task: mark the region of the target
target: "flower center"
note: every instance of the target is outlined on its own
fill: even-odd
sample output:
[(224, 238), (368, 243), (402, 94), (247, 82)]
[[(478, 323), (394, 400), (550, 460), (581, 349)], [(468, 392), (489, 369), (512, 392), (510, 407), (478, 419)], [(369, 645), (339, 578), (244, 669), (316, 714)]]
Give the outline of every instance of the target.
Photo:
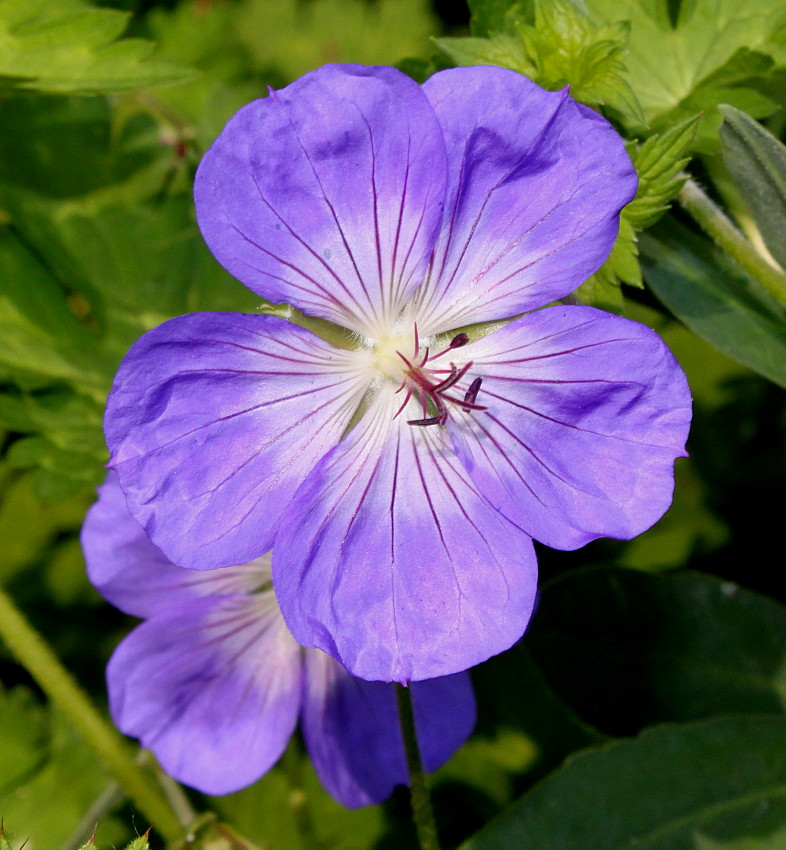
[[(446, 348), (432, 355), (428, 347), (421, 348), (416, 324), (412, 336), (391, 338), (378, 346), (375, 352), (375, 363), (379, 371), (388, 378), (402, 381), (396, 393), (404, 392), (404, 399), (394, 418), (403, 412), (413, 395), (418, 396), (423, 412), (423, 418), (408, 420), (408, 424), (418, 426), (445, 425), (450, 415), (448, 403), (453, 404), (466, 411), (487, 409), (475, 403), (483, 380), (479, 377), (474, 379), (463, 394), (455, 388), (474, 364), (470, 361), (461, 366), (440, 360), (444, 355), (467, 344), (470, 338), (464, 333), (457, 334)], [(408, 349), (412, 354), (404, 354), (402, 349)]]

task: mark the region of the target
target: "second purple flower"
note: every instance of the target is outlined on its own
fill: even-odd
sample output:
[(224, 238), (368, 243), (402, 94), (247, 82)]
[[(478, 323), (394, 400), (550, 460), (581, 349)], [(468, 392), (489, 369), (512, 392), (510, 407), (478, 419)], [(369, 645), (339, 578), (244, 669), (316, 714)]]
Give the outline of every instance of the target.
[(617, 234), (620, 209), (635, 195), (636, 176), (621, 140), (606, 121), (562, 92), (549, 93), (512, 71), (488, 67), (454, 69), (436, 74), (422, 86), (394, 69), (328, 65), (238, 112), (206, 155), (197, 174), (196, 203), (201, 229), (217, 260), (255, 292), (351, 330), (353, 347), (340, 348), (279, 318), (239, 314), (196, 314), (172, 320), (142, 337), (123, 362), (107, 407), (106, 430), (115, 468), (134, 516), (173, 562), (196, 569), (247, 562), (273, 548), (273, 584), (287, 624), (300, 644), (322, 648), (361, 678), (416, 681), (465, 669), (510, 646), (526, 628), (535, 597), (536, 569), (532, 537), (556, 548), (573, 549), (599, 536), (631, 538), (657, 521), (671, 501), (674, 458), (683, 454), (691, 400), (682, 370), (657, 336), (644, 326), (587, 307), (561, 306), (530, 312), (572, 292), (606, 260)]

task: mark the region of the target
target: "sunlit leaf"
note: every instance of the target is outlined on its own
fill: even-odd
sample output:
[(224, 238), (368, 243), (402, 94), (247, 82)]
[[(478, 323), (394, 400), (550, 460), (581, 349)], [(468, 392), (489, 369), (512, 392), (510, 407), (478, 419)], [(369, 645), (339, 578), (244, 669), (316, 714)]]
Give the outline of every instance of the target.
[(0, 5), (0, 84), (12, 85), (44, 91), (88, 94), (115, 91), (181, 81), (194, 75), (192, 71), (152, 59), (153, 43), (139, 39), (119, 39), (129, 22), (127, 15), (119, 11), (95, 8), (83, 0), (1, 0)]

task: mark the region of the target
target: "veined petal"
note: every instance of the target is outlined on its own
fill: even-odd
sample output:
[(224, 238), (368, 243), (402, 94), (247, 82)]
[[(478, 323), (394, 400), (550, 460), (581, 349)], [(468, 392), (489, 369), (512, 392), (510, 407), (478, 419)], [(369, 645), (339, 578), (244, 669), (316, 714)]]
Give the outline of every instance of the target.
[(423, 86), (440, 120), (448, 149), (449, 181), (444, 221), (429, 281), (417, 295), (415, 312), (421, 333), (428, 335), (472, 323), (512, 316), (542, 306), (573, 291), (607, 259), (618, 233), (618, 211), (635, 196), (637, 174), (619, 136), (603, 117), (572, 99), (567, 92), (548, 92), (514, 71), (492, 67), (455, 68), (435, 74)]
[(683, 455), (691, 414), (691, 399), (684, 373), (659, 337), (643, 325), (588, 307), (552, 307), (530, 314), (461, 351), (474, 362), (472, 374), (484, 380), (478, 402), (488, 407), (485, 412), (459, 413), (449, 429), (464, 466), (487, 499), (536, 538), (554, 548), (574, 549), (599, 536), (628, 539), (650, 527), (667, 509), (672, 499), (674, 459)]
[[(390, 683), (364, 681), (352, 676), (332, 658), (319, 650), (306, 650), (302, 727), (307, 748), (322, 783), (339, 802), (350, 808), (379, 803), (388, 797), (396, 785), (409, 783), (394, 686)], [(439, 768), (466, 740), (474, 727), (475, 715), (474, 695), (468, 673), (459, 674), (411, 684), (418, 743), (425, 769), (430, 772)]]
[(394, 681), (419, 680), (461, 671), (507, 648), (521, 636), (529, 619), (535, 594), (536, 566), (530, 537), (504, 518), (480, 495), (456, 457), (442, 428), (408, 426), (405, 416), (392, 419), (401, 401), (390, 385), (383, 387), (365, 417), (341, 444), (324, 457), (298, 491), (286, 513), (273, 550), (273, 578), (282, 612), (295, 638), (304, 646), (318, 646), (342, 662), (352, 674), (371, 680)]
[(236, 277), (269, 301), (292, 303), (307, 312), (372, 336), (389, 327), (409, 293), (422, 281), (442, 215), (446, 176), (444, 141), (436, 117), (419, 85), (394, 68), (328, 64), (237, 112), (205, 156), (197, 172), (195, 195), (199, 225), (214, 256)]
[(277, 318), (239, 314), (194, 314), (171, 320), (146, 334), (134, 345), (120, 367), (107, 407), (105, 430), (112, 456), (110, 464), (117, 472), (131, 512), (157, 546), (177, 565), (206, 569), (248, 562), (271, 549), (274, 532), (292, 494), (319, 458), (338, 441), (365, 390), (368, 372), (361, 361), (362, 353), (337, 350), (308, 332)]
[(188, 570), (175, 566), (149, 539), (142, 528), (131, 516), (115, 473), (110, 471), (104, 484), (98, 489), (99, 499), (88, 512), (82, 528), (81, 539), (90, 581), (105, 599), (128, 614), (140, 617), (149, 617), (189, 605), (201, 597), (247, 594), (270, 582), (270, 554), (248, 564), (207, 571)]
[(278, 760), (295, 726), (300, 702), (301, 674), (300, 649), (288, 633), (271, 594), (250, 598), (197, 601), (186, 615), (155, 617), (136, 628), (117, 648), (107, 669), (111, 713), (118, 727), (154, 752), (166, 772), (183, 783), (213, 795), (227, 794), (253, 783)]

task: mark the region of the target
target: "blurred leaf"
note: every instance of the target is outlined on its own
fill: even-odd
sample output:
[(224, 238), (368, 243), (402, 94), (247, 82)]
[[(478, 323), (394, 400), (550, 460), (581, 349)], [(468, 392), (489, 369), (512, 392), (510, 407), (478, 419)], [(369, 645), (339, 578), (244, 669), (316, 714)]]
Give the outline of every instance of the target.
[(46, 739), (46, 720), (43, 708), (26, 688), (18, 687), (7, 690), (0, 685), (0, 727), (2, 731), (3, 745), (0, 749), (0, 800), (29, 778), (40, 766), (45, 757)]
[(149, 58), (155, 46), (150, 42), (138, 39), (117, 40), (125, 29), (128, 21), (127, 15), (119, 11), (95, 8), (82, 0), (0, 0), (0, 83), (51, 92), (88, 93), (108, 92), (183, 81), (195, 72)]
[(694, 555), (717, 549), (729, 540), (729, 531), (725, 524), (708, 509), (705, 486), (690, 459), (680, 460), (675, 469), (675, 490), (673, 503), (665, 515), (651, 528), (628, 543), (624, 548), (618, 563), (631, 568), (659, 571), (681, 567)]
[[(303, 793), (307, 811), (321, 846), (328, 847), (332, 850), (368, 850), (382, 833), (384, 826), (381, 807), (373, 806), (351, 811), (334, 801), (321, 786), (307, 757), (297, 753), (303, 787), (294, 792), (290, 777), (282, 765), (276, 766), (257, 783), (240, 792), (211, 800), (211, 808), (249, 839), (267, 847), (286, 848), (290, 850), (314, 850), (306, 845), (298, 827), (295, 809)], [(296, 754), (289, 752), (284, 757), (285, 761)]]
[(471, 33), (485, 38), (493, 33), (501, 33), (514, 29), (517, 23), (524, 21), (531, 23), (532, 0), (468, 0), (468, 4), (471, 14)]
[(744, 198), (771, 254), (782, 265), (786, 265), (786, 147), (764, 128), (746, 114), (727, 104), (719, 107), (724, 119), (720, 132), (725, 163)]
[(459, 782), (483, 794), (488, 800), (487, 811), (477, 813), (481, 823), (513, 800), (524, 776), (530, 782), (558, 766), (571, 751), (599, 742), (604, 737), (582, 722), (551, 688), (529, 652), (525, 640), (503, 653), (472, 669), (472, 679), (477, 701), (478, 723), (472, 737), (435, 775), (437, 782)]
[(0, 504), (0, 538), (3, 542), (3, 554), (0, 560), (0, 582), (5, 583), (20, 571), (40, 558), (54, 539), (64, 532), (72, 532), (80, 526), (88, 502), (82, 497), (71, 499), (53, 507), (43, 507), (35, 492), (31, 474), (25, 473), (2, 483), (2, 500)]
[(421, 54), (428, 49), (430, 36), (437, 34), (438, 26), (427, 0), (379, 0), (371, 4), (363, 0), (321, 0), (305, 3), (294, 0), (244, 0), (239, 7), (236, 27), (237, 35), (251, 57), (257, 71), (267, 76), (266, 83), (284, 84), (325, 63), (350, 61), (362, 64), (391, 64), (407, 56)]
[(786, 781), (786, 764), (781, 756), (786, 746), (786, 718), (758, 716), (722, 718), (680, 726), (665, 726), (648, 729), (638, 739), (621, 741), (578, 755), (461, 846), (461, 850), (600, 850), (614, 850), (638, 846), (656, 850), (693, 850), (699, 848), (746, 846), (728, 842), (756, 838), (769, 842), (757, 846), (774, 850), (772, 835), (782, 835), (786, 819), (786, 802), (781, 791)]
[(776, 62), (783, 62), (785, 52), (777, 39), (786, 19), (785, 8), (768, 0), (754, 0), (741, 4), (734, 0), (697, 0), (680, 4), (675, 27), (671, 25), (668, 0), (585, 0), (589, 16), (600, 25), (626, 21), (630, 24), (629, 50), (624, 59), (628, 72), (626, 79), (636, 94), (648, 122), (654, 129), (664, 129), (705, 110), (696, 140), (697, 148), (708, 151), (717, 150), (716, 132), (720, 117), (715, 108), (719, 103), (731, 102), (760, 118), (771, 113), (778, 107), (757, 89), (757, 84)]
[[(95, 799), (106, 787), (109, 780), (107, 775), (97, 763), (94, 753), (76, 735), (61, 717), (58, 711), (50, 709), (47, 740), (44, 752), (45, 760), (38, 771), (26, 777), (26, 781), (3, 793), (2, 805), (6, 826), (13, 829), (14, 837), (23, 840), (27, 839), (35, 850), (61, 850)], [(107, 846), (128, 840), (128, 833), (113, 817), (105, 817), (101, 823), (101, 839)]]
[(758, 372), (782, 387), (786, 384), (786, 312), (747, 278), (745, 274), (707, 240), (694, 234), (676, 221), (664, 221), (653, 230), (641, 235), (640, 244), (645, 277), (648, 285), (669, 310), (697, 334), (728, 356)]
[(149, 116), (138, 116), (117, 133), (113, 128), (111, 108), (105, 98), (67, 97), (17, 91), (0, 98), (0, 204), (5, 200), (6, 185), (24, 187), (49, 197), (83, 196), (110, 186), (116, 191), (138, 173), (149, 175), (149, 194), (155, 194), (171, 161), (171, 154), (162, 143), (156, 126)]
[(718, 713), (786, 711), (786, 608), (769, 598), (747, 591), (730, 582), (699, 573), (655, 574), (627, 570), (595, 569), (567, 574), (543, 588), (540, 605), (527, 637), (529, 647), (551, 686), (580, 716), (608, 733), (629, 734), (652, 722), (697, 720)]
[(34, 254), (13, 233), (0, 233), (0, 278), (4, 281), (0, 296), (0, 379), (28, 377), (32, 381), (68, 380), (90, 392), (101, 392), (106, 383), (106, 374), (112, 367), (97, 342), (68, 306), (67, 295)]
[[(626, 25), (613, 23), (599, 26), (567, 0), (534, 0), (534, 25), (517, 20), (508, 33), (491, 32), (489, 38), (443, 38), (435, 41), (456, 63), (464, 65), (492, 64), (510, 68), (527, 76), (548, 90), (559, 90), (570, 84), (571, 95), (579, 101), (594, 107), (606, 105), (624, 117), (631, 127), (644, 124), (644, 117), (635, 95), (626, 79), (623, 59), (628, 33)], [(494, 15), (493, 21), (499, 24), (499, 17)]]

